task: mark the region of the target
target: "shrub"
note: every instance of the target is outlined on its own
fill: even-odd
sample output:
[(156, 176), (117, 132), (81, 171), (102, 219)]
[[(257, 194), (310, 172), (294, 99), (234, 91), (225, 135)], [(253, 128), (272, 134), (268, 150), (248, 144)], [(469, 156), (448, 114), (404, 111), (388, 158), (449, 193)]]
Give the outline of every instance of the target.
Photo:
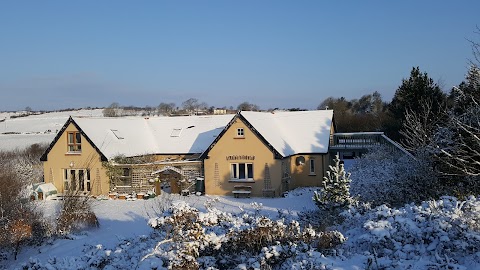
[(99, 227), (98, 219), (92, 209), (92, 201), (90, 197), (81, 195), (76, 192), (67, 192), (63, 198), (63, 200), (61, 204), (61, 208), (59, 216), (57, 219), (57, 233), (61, 235), (65, 235), (73, 232), (77, 232), (86, 228)]
[[(27, 184), (14, 172), (13, 168), (4, 164), (0, 164), (0, 248), (9, 251), (13, 252), (15, 259), (23, 244), (32, 244), (43, 238), (43, 231), (34, 233), (33, 229), (38, 228), (43, 226), (40, 218), (41, 214), (37, 212), (34, 204), (28, 199), (28, 195), (25, 191)], [(4, 156), (9, 154), (3, 153)]]
[(387, 204), (397, 206), (412, 202), (417, 202), (438, 197), (446, 192), (433, 171), (433, 167), (430, 158), (426, 155), (421, 155), (420, 150), (416, 159), (384, 146), (372, 147), (369, 151), (360, 158), (356, 160), (350, 170), (352, 174), (351, 192), (353, 196), (358, 196), (362, 201), (369, 202), (373, 205)]
[[(362, 213), (353, 208), (344, 213), (346, 220), (342, 227), (347, 230), (346, 235), (352, 236), (343, 247), (351, 253), (372, 252), (379, 262), (397, 262), (396, 268), (404, 269), (409, 259), (413, 262), (423, 261), (431, 265), (435, 265), (434, 269), (461, 269), (458, 264), (465, 264), (468, 256), (480, 263), (478, 255), (480, 244), (480, 198), (470, 197), (463, 201), (453, 197), (445, 196), (438, 200), (426, 201), (419, 204), (408, 204), (399, 208), (391, 208), (385, 205), (381, 205), (376, 208)], [(377, 268), (390, 268), (384, 265)], [(403, 261), (403, 267), (397, 263)]]
[[(174, 202), (171, 213), (159, 218), (150, 220), (150, 225), (166, 236), (164, 240), (159, 243), (153, 252), (143, 258), (155, 255), (163, 257), (169, 268), (176, 269), (195, 269), (212, 267), (222, 269), (229, 269), (243, 263), (248, 259), (251, 267), (268, 269), (274, 266), (280, 266), (288, 259), (293, 259), (300, 252), (306, 252), (312, 249), (331, 250), (345, 241), (342, 234), (338, 232), (317, 232), (311, 227), (301, 228), (299, 222), (293, 221), (287, 224), (282, 220), (275, 221), (265, 217), (245, 213), (239, 218), (211, 207), (207, 209), (208, 213), (202, 213), (183, 202)], [(165, 250), (172, 250), (174, 255), (170, 252), (166, 258)]]

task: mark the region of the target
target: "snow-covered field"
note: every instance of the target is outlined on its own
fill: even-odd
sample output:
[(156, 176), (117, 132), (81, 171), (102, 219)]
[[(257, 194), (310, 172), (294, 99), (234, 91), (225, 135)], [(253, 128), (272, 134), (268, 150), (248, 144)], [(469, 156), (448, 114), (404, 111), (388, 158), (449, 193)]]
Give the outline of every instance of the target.
[(29, 146), (35, 143), (45, 143), (49, 144), (54, 138), (57, 133), (62, 127), (70, 116), (102, 116), (102, 110), (100, 109), (87, 110), (86, 108), (81, 110), (47, 113), (36, 115), (30, 115), (25, 117), (11, 118), (12, 115), (18, 115), (18, 113), (0, 113), (0, 140), (0, 150), (8, 150), (21, 149)]

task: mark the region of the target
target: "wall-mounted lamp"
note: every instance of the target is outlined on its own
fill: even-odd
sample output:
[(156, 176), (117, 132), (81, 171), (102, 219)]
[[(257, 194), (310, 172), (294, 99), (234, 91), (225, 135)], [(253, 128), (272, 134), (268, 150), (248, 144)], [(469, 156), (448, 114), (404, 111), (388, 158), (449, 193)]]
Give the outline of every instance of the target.
[(76, 165), (75, 164), (74, 161), (71, 161), (69, 165), (71, 169), (72, 168)]

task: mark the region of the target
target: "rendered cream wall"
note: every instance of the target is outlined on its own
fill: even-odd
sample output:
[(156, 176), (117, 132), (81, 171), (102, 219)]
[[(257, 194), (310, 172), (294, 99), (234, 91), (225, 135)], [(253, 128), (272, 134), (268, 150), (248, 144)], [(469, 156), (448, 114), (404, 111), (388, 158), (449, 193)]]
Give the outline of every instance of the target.
[[(235, 185), (247, 185), (252, 186), (252, 196), (263, 196), (265, 169), (265, 163), (269, 168), (270, 176), (272, 188), (276, 191), (274, 195), (279, 196), (281, 189), (281, 160), (274, 159), (274, 155), (270, 149), (245, 125), (241, 119), (237, 118), (235, 121), (227, 130), (208, 154), (208, 158), (204, 160), (205, 179), (206, 193), (214, 195), (231, 195)], [(230, 167), (232, 163), (253, 163), (254, 179), (255, 183), (242, 183), (230, 181), (231, 177)], [(227, 160), (227, 156), (245, 156), (254, 157), (254, 160)], [(238, 128), (244, 128), (244, 138), (238, 138), (237, 133)], [(215, 179), (215, 163), (218, 167), (218, 179)]]
[[(67, 133), (73, 131), (78, 131), (74, 125), (70, 124), (50, 151), (44, 164), (44, 178), (46, 183), (52, 182), (60, 193), (64, 193), (64, 169), (90, 169), (91, 179), (92, 195), (108, 194), (109, 189), (109, 185), (105, 170), (102, 165), (101, 159), (98, 153), (83, 136), (81, 143), (82, 149), (81, 153), (75, 154), (68, 153), (67, 148)], [(100, 181), (96, 178), (100, 175)]]

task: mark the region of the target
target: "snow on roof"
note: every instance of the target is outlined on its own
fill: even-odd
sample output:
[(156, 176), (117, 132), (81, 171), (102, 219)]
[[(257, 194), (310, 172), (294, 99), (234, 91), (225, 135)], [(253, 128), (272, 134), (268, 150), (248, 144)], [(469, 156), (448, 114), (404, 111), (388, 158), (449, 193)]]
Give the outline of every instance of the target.
[(233, 115), (217, 115), (215, 116), (193, 116), (171, 117), (161, 117), (141, 118), (137, 117), (117, 118), (91, 118), (73, 117), (73, 119), (105, 156), (110, 159), (118, 155), (123, 155), (129, 157), (150, 154), (176, 154), (201, 153), (207, 149), (233, 117)]
[(328, 153), (331, 126), (333, 117), (333, 110), (317, 110), (315, 111), (302, 111), (290, 112), (286, 111), (267, 113), (262, 112), (242, 111), (241, 114), (272, 146), (283, 156), (288, 156), (301, 153)]
[(57, 190), (53, 183), (46, 183), (38, 185), (35, 189), (36, 192), (43, 192), (44, 194), (57, 193)]
[[(232, 119), (234, 115), (216, 115), (210, 116), (153, 117), (149, 118), (129, 117), (123, 118), (85, 117), (73, 117), (73, 119), (105, 156), (110, 159), (118, 155), (123, 155), (129, 157), (150, 154), (172, 154), (203, 153)], [(333, 115), (333, 110), (320, 110), (316, 111), (284, 112), (265, 113), (261, 112), (242, 111), (241, 114), (283, 157), (301, 153), (327, 153), (329, 144), (330, 131)]]

